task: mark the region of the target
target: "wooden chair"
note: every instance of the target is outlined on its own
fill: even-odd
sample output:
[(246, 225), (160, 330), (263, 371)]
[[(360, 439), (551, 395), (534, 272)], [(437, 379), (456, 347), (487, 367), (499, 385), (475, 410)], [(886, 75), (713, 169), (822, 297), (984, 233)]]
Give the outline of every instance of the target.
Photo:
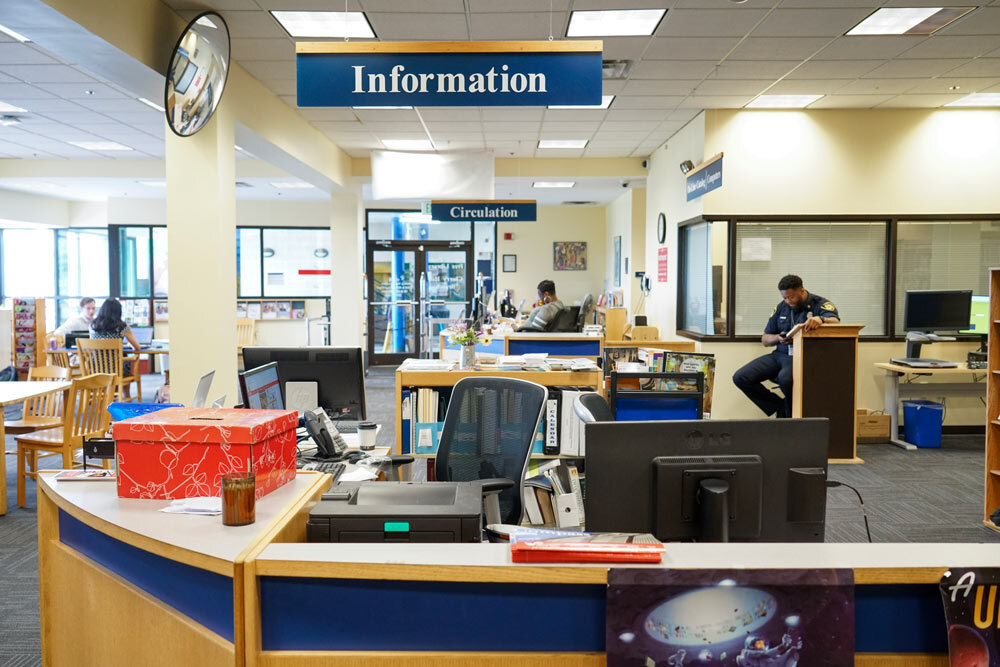
[(656, 340), (658, 337), (658, 328), (651, 326), (633, 326), (631, 332), (631, 340), (636, 341)]
[[(137, 361), (138, 356), (123, 357), (122, 339), (91, 339), (82, 338), (76, 340), (84, 376), (102, 373), (107, 373), (115, 376), (115, 400), (126, 402), (134, 401), (141, 402), (141, 384), (138, 377), (135, 373), (123, 377), (123, 361)], [(134, 381), (136, 385), (136, 395), (132, 396), (126, 391)]]
[[(32, 398), (24, 401), (23, 406), (22, 418), (18, 420), (5, 421), (4, 427), (7, 434), (17, 435), (50, 428), (61, 426), (63, 422), (63, 409), (64, 393), (60, 392)], [(55, 366), (31, 367), (28, 372), (28, 381), (65, 381), (70, 379), (70, 369)]]
[(251, 318), (237, 318), (236, 322), (237, 330), (237, 340), (238, 352), (241, 352), (243, 347), (248, 346), (252, 346), (256, 344), (256, 332), (255, 328), (256, 320)]
[[(69, 352), (47, 352), (47, 365), (55, 367), (65, 368), (70, 371), (70, 378), (74, 378), (82, 376), (81, 368), (78, 362), (76, 363)], [(54, 340), (56, 344), (56, 349), (63, 349), (65, 345), (65, 337), (58, 334), (46, 334), (46, 345), (51, 348), (50, 341)]]
[(63, 458), (62, 465), (66, 470), (72, 468), (75, 451), (82, 447), (85, 439), (104, 434), (111, 420), (107, 408), (112, 399), (115, 376), (111, 374), (94, 374), (73, 381), (65, 401), (62, 426), (38, 431), (17, 437), (17, 505), (23, 507), (25, 503), (25, 481), (26, 477), (37, 478), (37, 460), (40, 455), (61, 454)]

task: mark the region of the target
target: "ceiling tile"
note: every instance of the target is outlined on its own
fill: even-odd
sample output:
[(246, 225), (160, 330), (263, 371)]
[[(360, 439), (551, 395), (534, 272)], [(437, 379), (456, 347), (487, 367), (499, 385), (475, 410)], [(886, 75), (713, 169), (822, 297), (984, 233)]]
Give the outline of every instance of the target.
[[(604, 110), (552, 110), (550, 109), (545, 112), (544, 121), (598, 121), (603, 120), (607, 112)], [(612, 108), (623, 108), (620, 103), (622, 98), (616, 98), (615, 102), (612, 104)]]
[(669, 11), (656, 32), (657, 36), (706, 37), (741, 37), (749, 33), (766, 14), (766, 10), (742, 9), (735, 11), (731, 9), (680, 9)]
[[(316, 11), (327, 11), (331, 10), (331, 4), (330, 0), (254, 0), (260, 9), (269, 10)], [(362, 11), (363, 7), (358, 2), (358, 0), (349, 0), (347, 5), (348, 11)], [(343, 12), (344, 2), (338, 2), (338, 9)], [(428, 0), (428, 2), (433, 2), (433, 0)]]
[(900, 55), (899, 58), (972, 58), (986, 54), (1000, 47), (1000, 34), (988, 36), (957, 36), (933, 35)]
[(606, 120), (611, 121), (650, 120), (655, 120), (660, 121), (664, 120), (666, 112), (664, 109), (614, 109), (607, 111)]
[(710, 75), (716, 69), (716, 61), (672, 60), (642, 60), (633, 67), (629, 80), (652, 79), (677, 79), (700, 80)]
[(809, 57), (830, 41), (824, 37), (748, 37), (728, 56), (727, 61), (758, 60), (802, 60)]
[(352, 121), (355, 117), (353, 110), (342, 108), (306, 108), (299, 110), (300, 115), (311, 121)]
[(276, 95), (289, 97), (297, 95), (297, 85), (295, 79), (261, 79), (261, 82)]
[(1000, 58), (978, 58), (947, 73), (948, 77), (1000, 77)]
[(618, 109), (650, 109), (667, 110), (676, 107), (684, 98), (684, 96), (624, 96), (616, 98), (613, 108)]
[(922, 81), (918, 79), (859, 79), (848, 83), (842, 88), (838, 90), (838, 93), (845, 94), (900, 94), (910, 89)]
[(540, 122), (487, 122), (483, 124), (487, 134), (502, 132), (521, 132), (523, 133), (536, 132), (540, 126)]
[(587, 122), (573, 121), (550, 121), (541, 123), (541, 132), (545, 134), (552, 131), (557, 131), (578, 132), (588, 136), (599, 129), (601, 123), (598, 121)]
[(891, 98), (893, 95), (829, 95), (818, 100), (809, 105), (809, 109), (836, 108), (873, 108), (883, 102)]
[(366, 12), (389, 12), (396, 13), (419, 12), (448, 13), (465, 13), (465, 6), (462, 0), (362, 0), (362, 4)]
[(788, 74), (786, 78), (803, 79), (833, 79), (837, 78), (852, 79), (859, 77), (882, 65), (882, 61), (872, 60), (853, 60), (819, 61), (810, 60)]
[(388, 131), (395, 132), (404, 132), (423, 133), (423, 126), (418, 122), (365, 122), (364, 126), (371, 131), (377, 133)]
[(741, 81), (731, 80), (732, 81), (710, 79), (702, 82), (696, 89), (694, 94), (701, 96), (730, 95), (755, 95), (759, 94), (770, 86), (774, 81), (770, 79), (766, 80), (745, 80)]
[(775, 4), (774, 0), (745, 0), (743, 4), (734, 5), (732, 0), (677, 0), (675, 7), (678, 9), (725, 9), (732, 10), (755, 9), (771, 9)]
[(311, 124), (322, 131), (331, 133), (344, 132), (370, 132), (368, 127), (357, 121), (315, 121)]
[(640, 121), (642, 120), (622, 121), (611, 121), (607, 120), (600, 126), (599, 133), (601, 135), (608, 131), (617, 132), (645, 131), (648, 132), (656, 128), (659, 124), (659, 120)]
[(70, 112), (48, 111), (40, 114), (54, 121), (67, 123), (75, 126), (82, 123), (102, 123), (108, 121), (108, 117), (101, 114), (84, 109), (78, 108), (79, 110)]
[(617, 95), (622, 91), (627, 81), (622, 79), (617, 80), (603, 80), (602, 85), (602, 95)]
[(259, 7), (255, 0), (212, 0), (210, 7), (202, 0), (165, 0), (165, 4), (177, 11), (194, 11), (198, 12), (213, 9), (218, 11), (229, 10), (257, 10)]
[[(813, 8), (836, 7), (863, 7), (874, 8), (883, 5), (886, 0), (783, 0), (782, 5), (783, 8)], [(915, 6), (915, 2), (909, 3)], [(914, 0), (917, 2), (923, 1), (921, 0)]]
[(433, 132), (444, 132), (448, 133), (459, 132), (481, 132), (482, 124), (478, 122), (462, 121), (426, 121), (427, 128)]
[(670, 112), (665, 120), (670, 121), (676, 121), (685, 122), (697, 116), (701, 111), (697, 109), (677, 109)]
[(778, 9), (770, 14), (752, 34), (756, 37), (839, 37), (871, 13), (869, 8), (805, 9)]
[(14, 99), (24, 100), (45, 99), (51, 99), (58, 96), (39, 87), (21, 83), (8, 83), (6, 84), (0, 84), (0, 100), (7, 101)]
[(654, 38), (645, 54), (643, 59), (690, 60), (721, 60), (737, 43), (740, 39), (733, 37), (705, 38), (686, 37)]
[(58, 61), (41, 52), (41, 51), (27, 44), (16, 42), (7, 42), (5, 43), (0, 43), (0, 61), (3, 65), (26, 64), (58, 64)]
[(775, 83), (767, 92), (769, 94), (821, 94), (828, 95), (841, 88), (849, 82), (849, 80), (843, 79), (787, 79), (787, 78)]
[(108, 85), (100, 83), (91, 84), (69, 83), (41, 83), (36, 86), (63, 99), (71, 100), (118, 99), (129, 99), (129, 96)]
[(692, 96), (685, 99), (680, 105), (681, 107), (699, 109), (726, 108), (741, 108), (753, 98), (753, 96)]
[(924, 77), (931, 78), (952, 70), (966, 63), (967, 59), (942, 60), (918, 59), (905, 60), (900, 58), (886, 63), (865, 74), (864, 78), (915, 78)]
[(618, 9), (637, 9), (664, 8), (668, 0), (574, 0), (572, 7), (575, 10), (595, 10)]
[(894, 58), (900, 54), (919, 45), (927, 39), (925, 36), (845, 36), (837, 38), (812, 59), (815, 60), (882, 60)]
[(231, 43), (231, 52), (232, 58), (243, 63), (250, 61), (260, 61), (295, 60), (295, 45), (288, 37), (273, 39), (251, 39), (245, 38), (233, 39)]
[(416, 112), (412, 109), (365, 109), (352, 109), (353, 114), (358, 118), (365, 122), (406, 122), (419, 123), (419, 119)]
[(76, 68), (64, 65), (16, 65), (4, 63), (0, 66), (6, 74), (28, 83), (96, 83), (95, 79)]
[(651, 42), (651, 38), (646, 36), (640, 37), (611, 37), (603, 38), (603, 59), (615, 59), (636, 60), (640, 58), (646, 48)]
[[(635, 95), (685, 95), (692, 89), (697, 82), (693, 81), (649, 80), (630, 80), (624, 88), (621, 97), (625, 97)], [(616, 102), (620, 101), (616, 97)]]
[(228, 26), (232, 39), (243, 38), (288, 38), (287, 33), (268, 11), (255, 10), (257, 11), (220, 11)]
[(444, 13), (395, 13), (391, 14), (380, 13), (367, 15), (377, 36), (382, 40), (395, 40), (410, 41), (423, 40), (462, 41), (470, 39), (464, 14)]
[[(967, 94), (984, 91), (1000, 82), (1000, 78), (996, 77), (986, 78), (967, 78), (944, 76), (927, 80), (918, 84), (906, 92), (910, 94), (922, 93), (931, 94), (952, 94), (956, 92)], [(952, 86), (959, 86), (959, 91), (951, 91)]]
[(738, 79), (776, 79), (782, 77), (798, 65), (800, 61), (732, 61), (727, 60), (712, 74), (711, 78), (731, 80)]
[(601, 130), (593, 136), (595, 141), (619, 143), (624, 143), (633, 142), (637, 144), (643, 140), (649, 135), (649, 131), (641, 132), (613, 131), (607, 131)]
[[(470, 40), (545, 40), (549, 35), (549, 14), (538, 12), (512, 12), (510, 13), (476, 13), (470, 15)], [(568, 13), (554, 11), (551, 24), (554, 36), (563, 36), (568, 19)]]
[(480, 113), (478, 108), (459, 108), (437, 107), (420, 107), (420, 113), (426, 121), (435, 120), (480, 121)]
[(939, 107), (963, 97), (965, 95), (959, 94), (951, 94), (949, 95), (901, 95), (893, 97), (887, 101), (879, 105), (879, 108), (918, 108)]
[(993, 7), (983, 7), (965, 16), (955, 23), (940, 31), (939, 35), (995, 35), (1000, 34), (1000, 6)]
[(253, 76), (259, 80), (272, 79), (296, 79), (296, 63), (294, 59), (286, 61), (285, 60), (269, 61), (249, 61), (242, 63), (245, 69)]
[(516, 122), (537, 121), (542, 119), (545, 109), (540, 107), (529, 108), (519, 107), (485, 107), (482, 113), (482, 117), (488, 121), (503, 121)]
[[(48, 99), (40, 99), (27, 101), (23, 104), (18, 106), (23, 106), (31, 112), (36, 112), (45, 115), (51, 112), (64, 112), (69, 113), (87, 111), (84, 108), (70, 101), (54, 98)], [(0, 95), (0, 100), (11, 102), (6, 100)]]
[(137, 100), (125, 99), (103, 99), (95, 98), (93, 99), (84, 99), (77, 101), (80, 105), (93, 111), (104, 113), (142, 113), (144, 109), (150, 109), (145, 105)]

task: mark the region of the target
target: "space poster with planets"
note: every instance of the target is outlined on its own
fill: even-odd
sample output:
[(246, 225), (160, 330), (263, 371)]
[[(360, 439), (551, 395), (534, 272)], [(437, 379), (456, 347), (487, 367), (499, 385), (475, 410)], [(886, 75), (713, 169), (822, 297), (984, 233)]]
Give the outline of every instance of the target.
[(852, 570), (676, 570), (613, 568), (608, 573), (606, 624), (607, 667), (671, 667), (713, 665), (745, 667), (795, 667), (799, 665), (854, 666), (854, 579)]
[(1000, 607), (998, 601), (1000, 585), (1000, 568), (951, 568), (943, 576), (940, 585), (948, 631), (949, 654), (951, 667), (1000, 667)]

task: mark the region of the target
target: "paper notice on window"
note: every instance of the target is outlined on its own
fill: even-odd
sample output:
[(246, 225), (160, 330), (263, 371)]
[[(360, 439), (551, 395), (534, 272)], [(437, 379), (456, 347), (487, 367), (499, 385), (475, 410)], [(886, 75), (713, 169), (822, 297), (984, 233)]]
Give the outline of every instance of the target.
[(767, 237), (749, 237), (741, 239), (741, 261), (771, 261), (772, 257), (771, 244), (771, 238)]
[(267, 275), (267, 282), (268, 286), (283, 286), (285, 281), (284, 278), (285, 278), (284, 273), (278, 272), (269, 272)]

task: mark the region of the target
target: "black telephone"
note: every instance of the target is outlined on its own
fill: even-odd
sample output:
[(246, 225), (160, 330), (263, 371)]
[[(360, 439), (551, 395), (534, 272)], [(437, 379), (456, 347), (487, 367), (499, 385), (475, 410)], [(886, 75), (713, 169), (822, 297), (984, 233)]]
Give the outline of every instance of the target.
[(304, 413), (304, 426), (316, 444), (319, 456), (328, 459), (338, 459), (342, 458), (347, 449), (347, 444), (326, 413), (322, 408), (316, 408)]

